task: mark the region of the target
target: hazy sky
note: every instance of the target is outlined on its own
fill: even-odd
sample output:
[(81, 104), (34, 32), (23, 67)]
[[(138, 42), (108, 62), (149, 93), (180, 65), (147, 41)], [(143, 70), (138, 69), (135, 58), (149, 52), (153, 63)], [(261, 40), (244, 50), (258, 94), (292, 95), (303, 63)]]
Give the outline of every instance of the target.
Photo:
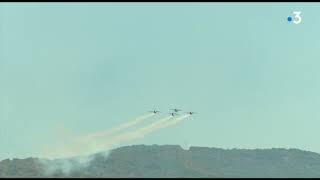
[[(83, 135), (108, 128), (135, 118), (154, 108), (167, 113), (168, 109), (177, 107), (187, 111), (195, 111), (199, 113), (189, 120), (174, 127), (168, 128), (127, 144), (182, 144), (227, 148), (270, 148), (274, 147), (295, 148), (320, 152), (319, 136), (320, 120), (320, 43), (319, 39), (320, 25), (320, 3), (155, 3), (0, 3), (0, 158), (36, 156), (44, 145), (50, 145), (68, 136)], [(301, 11), (302, 21), (299, 25), (288, 23), (287, 18), (295, 10)]]

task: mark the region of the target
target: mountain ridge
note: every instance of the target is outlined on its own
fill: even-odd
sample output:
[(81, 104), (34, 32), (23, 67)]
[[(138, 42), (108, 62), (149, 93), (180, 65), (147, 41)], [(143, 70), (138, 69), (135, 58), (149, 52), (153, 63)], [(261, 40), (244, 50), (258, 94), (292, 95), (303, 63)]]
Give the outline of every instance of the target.
[(178, 145), (133, 145), (113, 149), (108, 155), (103, 152), (90, 155), (81, 160), (76, 158), (56, 159), (51, 160), (38, 158), (28, 158), (22, 159), (14, 158), (0, 161), (0, 177), (125, 177), (130, 178), (135, 177), (168, 178), (191, 177), (198, 177), (202, 178), (211, 177), (311, 177), (320, 177), (320, 154), (313, 152), (293, 148), (245, 149), (236, 149), (238, 148), (226, 149), (211, 147), (192, 146), (188, 149), (184, 149)]

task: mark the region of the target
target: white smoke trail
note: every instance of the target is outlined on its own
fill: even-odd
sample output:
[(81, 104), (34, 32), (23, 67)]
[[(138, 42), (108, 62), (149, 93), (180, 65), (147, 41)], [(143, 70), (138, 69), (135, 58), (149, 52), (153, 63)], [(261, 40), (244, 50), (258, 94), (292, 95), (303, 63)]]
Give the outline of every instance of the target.
[(106, 149), (110, 149), (113, 146), (117, 144), (135, 139), (144, 137), (146, 135), (160, 129), (175, 125), (181, 122), (191, 115), (185, 115), (172, 120), (173, 121), (169, 120), (173, 117), (168, 117), (158, 121), (146, 127), (141, 128), (133, 132), (126, 133), (115, 137), (110, 141), (106, 143), (105, 142), (103, 147)]
[[(172, 116), (170, 116), (157, 121), (151, 124), (141, 128), (137, 130), (132, 132), (128, 132), (123, 134), (121, 134), (112, 138), (108, 144), (116, 144), (121, 143), (121, 142), (130, 140), (138, 135), (137, 133), (142, 134), (148, 133), (165, 123), (171, 120)], [(90, 146), (92, 147), (91, 149), (86, 151), (87, 152), (81, 152), (84, 154), (89, 154), (97, 152), (103, 150), (108, 150), (105, 141), (100, 140), (100, 142), (96, 141), (94, 146)]]
[(49, 152), (45, 153), (45, 156), (49, 158), (62, 158), (69, 157), (81, 154), (88, 152), (95, 151), (98, 147), (97, 143), (97, 139), (100, 138), (111, 135), (117, 132), (134, 126), (142, 122), (155, 115), (154, 113), (149, 113), (144, 115), (140, 116), (133, 120), (104, 131), (98, 132), (82, 137), (71, 140), (68, 141), (68, 146), (65, 142), (64, 145), (57, 148), (52, 149), (51, 148)]
[(100, 137), (104, 137), (115, 133), (122, 130), (129, 128), (143, 122), (144, 121), (149, 118), (155, 115), (154, 113), (148, 113), (150, 114), (143, 115), (139, 117), (134, 120), (120, 125), (104, 131), (99, 132), (83, 137), (76, 140), (77, 141), (84, 143), (86, 143), (92, 141), (92, 140)]
[(160, 126), (163, 124), (167, 123), (168, 121), (172, 119), (172, 116), (171, 116), (164, 118), (153, 123), (148, 126), (143, 127), (135, 131), (136, 132), (147, 133)]
[(170, 121), (167, 123), (166, 123), (159, 127), (160, 128), (165, 128), (166, 127), (175, 125), (181, 122), (190, 116), (190, 114), (186, 114), (188, 115), (181, 116), (177, 118), (172, 121)]
[(122, 134), (121, 134), (110, 139), (111, 140), (106, 142), (108, 143), (102, 142), (103, 141), (99, 142), (96, 138), (96, 140), (92, 142), (95, 144), (88, 144), (75, 146), (75, 145), (71, 148), (66, 149), (64, 148), (58, 150), (60, 150), (58, 154), (63, 155), (63, 157), (68, 157), (78, 155), (88, 155), (92, 153), (97, 153), (95, 152), (110, 150), (114, 145), (136, 139), (141, 138), (148, 134), (156, 131), (160, 129), (175, 125), (181, 122), (191, 115), (188, 115), (190, 114), (182, 116), (176, 118), (172, 120), (172, 116), (164, 118), (153, 123), (147, 126), (141, 128), (135, 131)]

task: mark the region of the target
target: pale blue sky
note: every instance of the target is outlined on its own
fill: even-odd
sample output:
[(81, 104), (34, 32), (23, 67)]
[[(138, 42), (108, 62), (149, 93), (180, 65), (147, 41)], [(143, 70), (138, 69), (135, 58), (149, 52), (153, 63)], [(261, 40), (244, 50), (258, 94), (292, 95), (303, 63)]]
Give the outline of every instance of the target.
[[(58, 141), (63, 135), (61, 131), (75, 135), (82, 135), (111, 127), (136, 117), (154, 108), (164, 111), (175, 107), (200, 112), (194, 118), (174, 127), (168, 128), (127, 144), (183, 144), (187, 141), (190, 145), (229, 148), (270, 148), (274, 147), (295, 148), (319, 152), (320, 102), (320, 43), (319, 39), (320, 25), (320, 3), (117, 3), (0, 3), (0, 158), (37, 156), (42, 146)], [(301, 11), (303, 20), (298, 26), (285, 20), (295, 10)]]

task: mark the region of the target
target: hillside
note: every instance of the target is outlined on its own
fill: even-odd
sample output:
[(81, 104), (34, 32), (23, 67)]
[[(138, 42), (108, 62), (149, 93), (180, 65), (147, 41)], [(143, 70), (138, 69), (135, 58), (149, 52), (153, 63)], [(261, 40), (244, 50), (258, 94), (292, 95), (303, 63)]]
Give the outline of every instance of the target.
[(182, 177), (280, 177), (320, 177), (320, 154), (296, 149), (257, 149), (253, 150), (237, 149), (233, 149), (227, 150), (218, 148), (196, 147), (192, 147), (188, 150), (184, 150), (180, 146), (170, 145), (154, 145), (150, 146), (144, 145), (133, 145), (114, 149), (107, 157), (100, 153), (92, 155), (91, 160), (87, 163), (80, 163), (77, 159), (47, 160), (39, 159), (35, 158), (4, 160), (0, 162), (0, 177), (149, 177), (153, 178), (160, 177), (164, 178), (169, 177), (175, 178)]

